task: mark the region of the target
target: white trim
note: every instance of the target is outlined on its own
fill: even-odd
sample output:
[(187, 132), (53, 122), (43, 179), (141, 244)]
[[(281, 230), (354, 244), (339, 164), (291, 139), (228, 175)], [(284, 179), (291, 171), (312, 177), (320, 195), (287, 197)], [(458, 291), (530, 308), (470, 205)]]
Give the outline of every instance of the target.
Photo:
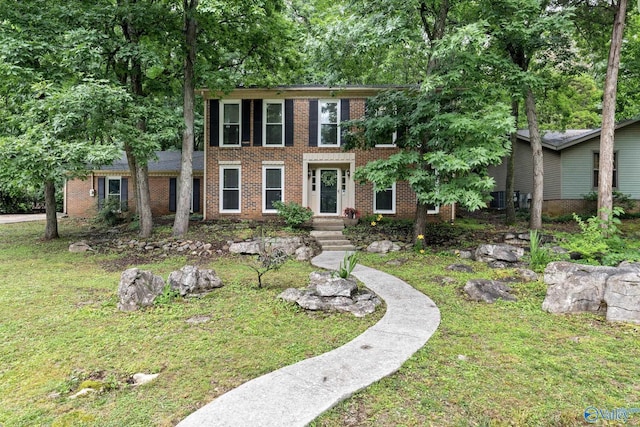
[(436, 205), (435, 209), (429, 209), (427, 210), (427, 214), (439, 214), (439, 205)]
[(285, 165), (285, 163), (284, 161), (272, 160), (264, 160), (263, 162), (262, 160), (262, 165), (271, 165), (276, 166)]
[[(262, 130), (262, 147), (285, 147), (285, 106), (284, 99), (278, 100), (268, 99), (270, 100), (263, 100), (262, 107), (263, 111)], [(269, 124), (267, 121), (267, 104), (277, 104), (281, 106), (281, 115), (282, 121), (280, 122), (281, 128), (281, 142), (278, 144), (267, 144), (267, 125)], [(271, 124), (277, 124), (276, 122)]]
[(375, 147), (378, 148), (393, 148), (397, 147), (397, 143), (396, 145), (397, 139), (397, 134), (398, 134), (397, 130), (393, 132), (392, 137), (392, 141), (391, 143), (383, 144), (376, 144)]
[(376, 214), (396, 214), (396, 183), (394, 182), (391, 187), (386, 188), (379, 192), (388, 191), (390, 188), (392, 192), (392, 210), (384, 209), (377, 209), (377, 199), (376, 197), (378, 193), (374, 185), (373, 196), (373, 212)]
[(220, 165), (241, 165), (241, 161), (237, 160), (219, 160), (218, 163)]
[[(341, 103), (340, 99), (319, 99), (318, 102), (318, 147), (341, 147), (341, 135), (340, 128), (341, 116), (340, 112), (341, 108)], [(336, 104), (336, 116), (337, 122), (335, 123), (336, 127), (336, 144), (322, 144), (322, 134), (321, 130), (323, 124), (328, 124), (333, 125), (333, 123), (322, 123), (322, 104), (328, 104), (331, 103)]]
[[(236, 148), (241, 146), (242, 132), (242, 104), (241, 100), (220, 100), (219, 117), (219, 147), (236, 147)], [(238, 139), (236, 144), (224, 144), (224, 128), (225, 124), (224, 119), (224, 109), (225, 105), (238, 105)]]
[[(219, 165), (219, 213), (241, 213), (242, 193), (242, 170), (240, 165)], [(238, 209), (223, 209), (224, 187), (224, 170), (230, 170), (232, 169), (238, 171)]]
[[(276, 169), (280, 170), (280, 185), (281, 197), (280, 201), (285, 202), (284, 198), (285, 176), (285, 167), (282, 165), (264, 165), (263, 163), (262, 170), (262, 213), (277, 213), (277, 209), (266, 209), (266, 193), (267, 189), (266, 184), (266, 171), (269, 169)], [(276, 189), (275, 187), (271, 190)]]
[(112, 181), (118, 181), (119, 185), (119, 190), (117, 194), (118, 196), (119, 201), (122, 201), (122, 183), (121, 176), (105, 176), (105, 200), (108, 200), (112, 194), (109, 191), (109, 182)]

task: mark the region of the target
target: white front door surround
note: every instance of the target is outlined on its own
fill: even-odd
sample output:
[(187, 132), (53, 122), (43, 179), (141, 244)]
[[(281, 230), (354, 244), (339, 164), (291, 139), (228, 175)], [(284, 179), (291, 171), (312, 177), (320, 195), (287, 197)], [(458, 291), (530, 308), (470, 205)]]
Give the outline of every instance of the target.
[(305, 153), (303, 157), (303, 182), (307, 183), (303, 187), (303, 204), (313, 210), (315, 216), (341, 216), (345, 207), (355, 207), (355, 185), (352, 177), (355, 170), (355, 153)]

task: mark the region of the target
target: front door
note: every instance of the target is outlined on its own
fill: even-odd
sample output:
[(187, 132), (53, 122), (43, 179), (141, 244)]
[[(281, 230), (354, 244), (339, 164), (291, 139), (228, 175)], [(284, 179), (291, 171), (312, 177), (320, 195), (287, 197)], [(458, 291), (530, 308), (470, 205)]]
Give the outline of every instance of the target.
[(319, 193), (320, 201), (320, 214), (331, 215), (337, 215), (339, 211), (339, 203), (338, 192), (341, 178), (339, 169), (320, 169), (319, 173), (320, 177), (320, 195)]

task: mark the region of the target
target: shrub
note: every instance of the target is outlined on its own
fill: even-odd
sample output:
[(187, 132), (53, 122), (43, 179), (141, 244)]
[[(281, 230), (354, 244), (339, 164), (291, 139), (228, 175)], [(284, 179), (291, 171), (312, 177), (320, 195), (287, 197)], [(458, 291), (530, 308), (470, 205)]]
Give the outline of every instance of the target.
[(310, 208), (304, 207), (299, 204), (294, 202), (285, 203), (278, 201), (273, 203), (273, 205), (276, 209), (280, 217), (283, 218), (288, 227), (295, 228), (299, 228), (313, 217), (313, 212)]
[(109, 226), (113, 226), (123, 222), (124, 218), (122, 214), (122, 205), (120, 201), (116, 199), (110, 198), (106, 198), (101, 209), (99, 209), (95, 219), (96, 223)]

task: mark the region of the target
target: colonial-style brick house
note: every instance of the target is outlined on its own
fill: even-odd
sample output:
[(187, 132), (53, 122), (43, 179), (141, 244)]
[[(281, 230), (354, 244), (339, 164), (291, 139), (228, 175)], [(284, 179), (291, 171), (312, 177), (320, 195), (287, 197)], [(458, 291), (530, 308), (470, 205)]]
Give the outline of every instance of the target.
[[(314, 87), (240, 88), (228, 93), (200, 90), (204, 100), (205, 128), (205, 150), (194, 154), (194, 212), (202, 212), (205, 220), (220, 218), (265, 219), (276, 214), (273, 201), (295, 202), (312, 209), (315, 216), (341, 216), (347, 207), (357, 209), (362, 215), (377, 214), (400, 218), (414, 218), (417, 198), (406, 182), (398, 182), (388, 188), (375, 192), (372, 183), (360, 184), (353, 179), (355, 169), (373, 160), (387, 157), (397, 151), (393, 137), (386, 143), (369, 150), (342, 151), (342, 122), (364, 115), (366, 99), (378, 93), (385, 88), (359, 87), (340, 88)], [(65, 212), (71, 216), (89, 216), (95, 213), (100, 201), (106, 197), (117, 197), (134, 209), (133, 190), (125, 157), (111, 165), (92, 172), (88, 180), (71, 180), (65, 187)], [(158, 160), (148, 163), (153, 215), (164, 215), (175, 211), (175, 185), (179, 170), (179, 152), (158, 152)], [(452, 220), (454, 211), (451, 205), (429, 210), (431, 220)]]
[[(273, 201), (296, 202), (312, 209), (315, 216), (340, 216), (347, 207), (357, 208), (361, 214), (381, 214), (388, 216), (411, 218), (415, 215), (416, 197), (407, 182), (397, 182), (392, 187), (375, 192), (372, 184), (357, 184), (352, 177), (356, 169), (375, 159), (389, 156), (397, 150), (393, 139), (371, 150), (342, 151), (341, 146), (342, 132), (341, 123), (364, 115), (366, 99), (377, 94), (382, 88), (364, 87), (330, 88), (325, 87), (280, 87), (271, 89), (257, 88), (239, 88), (227, 94), (205, 90), (200, 91), (205, 101), (205, 184), (204, 219), (224, 217), (261, 219), (276, 214)], [(433, 209), (430, 213), (433, 219), (452, 220), (453, 208), (446, 206)]]

